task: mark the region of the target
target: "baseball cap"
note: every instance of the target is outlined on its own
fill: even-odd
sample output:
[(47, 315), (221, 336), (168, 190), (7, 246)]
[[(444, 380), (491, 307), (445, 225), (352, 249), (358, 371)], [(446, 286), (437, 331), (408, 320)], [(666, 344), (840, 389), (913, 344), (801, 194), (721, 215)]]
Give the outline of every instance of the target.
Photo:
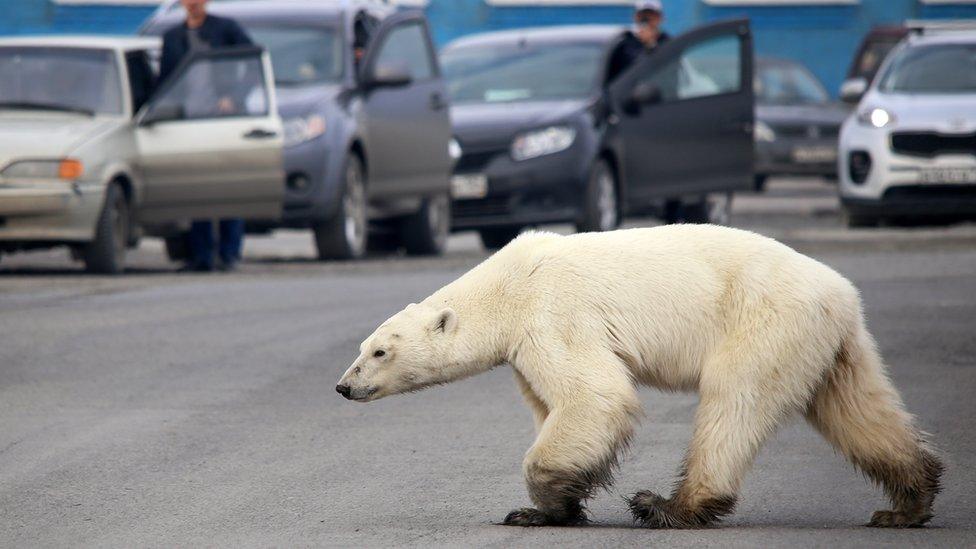
[(635, 11), (639, 12), (644, 11), (654, 11), (659, 13), (663, 13), (663, 6), (660, 0), (639, 0), (635, 2)]

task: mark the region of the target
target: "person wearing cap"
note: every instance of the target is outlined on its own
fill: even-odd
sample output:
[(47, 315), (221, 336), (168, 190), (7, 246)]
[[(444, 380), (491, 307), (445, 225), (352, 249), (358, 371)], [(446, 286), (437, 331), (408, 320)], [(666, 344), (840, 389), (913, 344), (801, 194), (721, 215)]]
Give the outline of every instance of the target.
[(660, 28), (664, 19), (663, 6), (660, 0), (638, 0), (635, 4), (634, 20), (635, 26), (634, 30), (626, 35), (611, 57), (608, 81), (612, 81), (629, 67), (641, 56), (652, 52), (660, 45), (670, 39), (669, 35)]

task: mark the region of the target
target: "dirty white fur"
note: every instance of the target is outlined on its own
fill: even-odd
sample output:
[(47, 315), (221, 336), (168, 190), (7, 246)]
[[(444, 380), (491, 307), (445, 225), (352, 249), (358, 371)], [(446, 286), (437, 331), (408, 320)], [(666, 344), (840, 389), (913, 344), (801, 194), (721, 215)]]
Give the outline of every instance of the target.
[[(573, 522), (574, 502), (587, 498), (594, 487), (608, 484), (617, 453), (628, 443), (641, 410), (635, 386), (646, 385), (670, 391), (698, 391), (701, 400), (681, 482), (670, 501), (690, 514), (721, 497), (733, 501), (757, 451), (773, 430), (792, 414), (803, 413), (841, 451), (870, 475), (873, 462), (905, 476), (918, 475), (918, 461), (926, 449), (888, 378), (865, 325), (858, 291), (836, 271), (773, 240), (746, 231), (703, 225), (678, 226), (565, 236), (545, 233), (526, 233), (451, 284), (388, 320), (362, 344), (360, 356), (339, 382), (352, 388), (352, 398), (366, 401), (463, 378), (508, 362), (513, 367), (517, 384), (534, 414), (538, 435), (523, 462), (530, 495), (546, 523)], [(732, 507), (703, 518), (706, 522), (730, 511)], [(883, 473), (874, 479), (889, 485)]]

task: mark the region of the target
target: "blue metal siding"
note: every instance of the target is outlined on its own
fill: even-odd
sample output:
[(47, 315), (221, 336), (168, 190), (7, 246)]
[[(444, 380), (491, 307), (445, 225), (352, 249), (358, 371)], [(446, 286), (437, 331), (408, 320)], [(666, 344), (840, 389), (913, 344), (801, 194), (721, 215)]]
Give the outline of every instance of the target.
[[(742, 16), (751, 18), (757, 53), (799, 59), (818, 75), (830, 91), (836, 93), (857, 46), (866, 32), (875, 25), (898, 23), (906, 19), (924, 18), (929, 19), (976, 19), (976, 5), (928, 5), (915, 0), (864, 0), (852, 5), (816, 6), (713, 7), (699, 0), (664, 0), (666, 13), (665, 28), (672, 33), (679, 33), (703, 22)], [(590, 23), (629, 23), (632, 13), (628, 6), (506, 7), (491, 7), (482, 0), (432, 0), (427, 10), (437, 42), (443, 44), (457, 37), (481, 31), (533, 26)], [(47, 0), (0, 0), (0, 9), (4, 15), (0, 22), (0, 34), (75, 33), (131, 33), (152, 12), (152, 8), (98, 5), (59, 5)]]

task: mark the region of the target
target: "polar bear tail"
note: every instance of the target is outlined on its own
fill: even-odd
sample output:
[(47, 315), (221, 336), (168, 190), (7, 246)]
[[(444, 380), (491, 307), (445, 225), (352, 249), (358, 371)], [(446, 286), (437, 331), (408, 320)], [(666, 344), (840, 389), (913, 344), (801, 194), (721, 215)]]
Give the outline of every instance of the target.
[(888, 377), (874, 341), (860, 321), (858, 326), (841, 347), (835, 365), (814, 397), (807, 413), (807, 419), (835, 448), (876, 483), (881, 485), (892, 501), (893, 509), (875, 512), (868, 526), (905, 527), (920, 527), (932, 518), (932, 504), (940, 488), (940, 478), (943, 471), (942, 462), (914, 424), (914, 419), (905, 409), (901, 398)]

